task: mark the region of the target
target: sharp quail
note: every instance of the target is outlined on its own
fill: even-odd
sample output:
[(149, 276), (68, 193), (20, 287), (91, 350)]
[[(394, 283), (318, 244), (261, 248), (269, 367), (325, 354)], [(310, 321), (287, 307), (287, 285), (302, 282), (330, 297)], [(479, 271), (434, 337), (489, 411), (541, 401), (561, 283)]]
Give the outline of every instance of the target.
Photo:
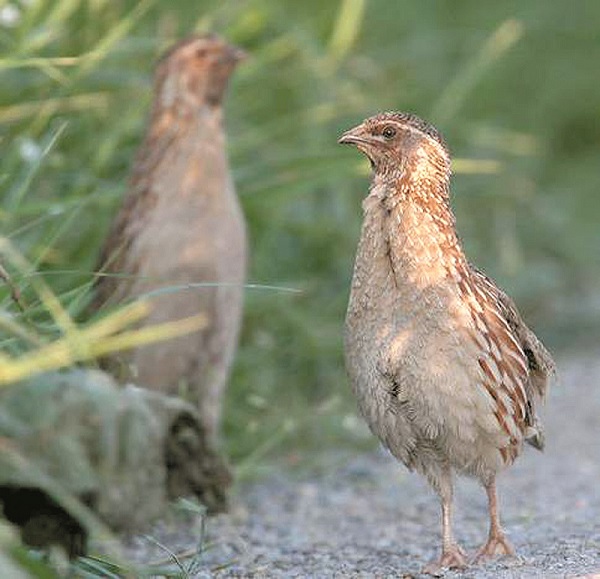
[[(98, 268), (103, 272), (117, 275), (98, 278), (93, 308), (124, 301), (159, 289), (152, 300), (153, 310), (147, 321), (148, 325), (182, 318), (204, 312), (210, 324), (201, 332), (135, 350), (126, 361), (135, 371), (135, 379), (140, 385), (169, 394), (182, 394), (197, 405), (208, 437), (217, 444), (222, 397), (236, 347), (241, 318), (247, 256), (245, 222), (233, 185), (226, 152), (222, 103), (228, 80), (243, 52), (214, 35), (185, 39), (167, 52), (158, 65), (155, 77), (154, 100), (149, 127), (133, 168), (129, 189), (102, 250)], [(185, 286), (175, 291), (159, 291), (170, 286)], [(184, 287), (197, 282), (205, 287)]]
[(514, 552), (500, 527), (495, 482), (497, 473), (514, 462), (526, 441), (542, 450), (543, 435), (535, 408), (544, 397), (555, 365), (549, 353), (522, 320), (513, 302), (492, 280), (468, 262), (456, 233), (455, 220), (450, 205), (450, 153), (440, 133), (430, 124), (411, 114), (391, 112), (376, 115), (343, 134), (338, 142), (356, 146), (372, 162), (373, 178), (369, 193), (363, 202), (364, 218), (356, 259), (345, 325), (345, 351), (347, 371), (361, 412), (371, 429), (398, 460), (425, 476), (440, 497), (442, 510), (442, 553), (440, 559), (426, 568), (429, 573), (444, 567), (465, 567), (467, 558), (453, 537), (451, 522), (454, 472), (477, 477), (488, 493), (490, 520), (489, 538), (475, 559)]

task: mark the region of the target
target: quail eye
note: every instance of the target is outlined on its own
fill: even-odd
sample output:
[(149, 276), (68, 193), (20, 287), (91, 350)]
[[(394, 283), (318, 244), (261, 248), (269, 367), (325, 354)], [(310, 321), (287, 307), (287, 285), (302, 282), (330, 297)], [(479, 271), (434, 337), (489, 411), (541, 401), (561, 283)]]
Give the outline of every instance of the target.
[(392, 139), (396, 134), (396, 129), (391, 126), (387, 126), (383, 129), (382, 133), (383, 137), (387, 139)]
[(207, 51), (208, 52), (206, 48), (198, 48), (196, 51), (196, 57), (199, 58), (203, 58), (207, 55)]

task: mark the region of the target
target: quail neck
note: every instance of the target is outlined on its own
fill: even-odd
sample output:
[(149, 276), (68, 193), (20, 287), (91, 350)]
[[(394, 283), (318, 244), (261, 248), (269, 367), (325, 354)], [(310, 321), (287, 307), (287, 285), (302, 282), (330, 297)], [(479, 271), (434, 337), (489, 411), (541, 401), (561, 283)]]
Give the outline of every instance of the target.
[(369, 230), (374, 226), (377, 231), (383, 229), (385, 243), (380, 250), (387, 252), (396, 280), (400, 275), (415, 291), (433, 286), (445, 277), (458, 278), (467, 274), (467, 262), (456, 233), (454, 216), (449, 203), (451, 170), (449, 151), (441, 135), (430, 125), (411, 115), (404, 113), (387, 113), (368, 120), (347, 132), (340, 139), (340, 143), (356, 145), (370, 160), (373, 172), (369, 194), (363, 202), (365, 235), (370, 238)]

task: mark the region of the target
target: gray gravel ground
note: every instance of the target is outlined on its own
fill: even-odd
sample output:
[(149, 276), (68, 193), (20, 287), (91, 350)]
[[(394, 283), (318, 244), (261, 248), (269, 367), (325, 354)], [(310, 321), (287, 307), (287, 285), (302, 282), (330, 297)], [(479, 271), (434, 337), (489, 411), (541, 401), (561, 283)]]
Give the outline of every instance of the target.
[[(332, 466), (326, 473), (295, 478), (281, 472), (242, 487), (232, 514), (207, 521), (207, 546), (192, 577), (418, 577), (424, 564), (439, 554), (439, 506), (435, 495), (418, 475), (411, 474), (383, 452), (354, 457), (341, 466)], [(449, 571), (444, 577), (505, 578), (600, 577), (600, 356), (559, 363), (560, 376), (551, 393), (545, 416), (547, 450), (543, 454), (530, 449), (499, 481), (503, 523), (520, 556), (512, 560), (503, 559), (459, 573)], [(460, 480), (457, 490), (455, 531), (460, 542), (471, 553), (486, 539), (487, 515), (484, 491), (473, 480)], [(151, 534), (172, 550), (192, 549), (198, 538), (198, 527), (189, 522), (160, 523)], [(128, 556), (146, 561), (166, 555), (141, 537), (129, 541)]]

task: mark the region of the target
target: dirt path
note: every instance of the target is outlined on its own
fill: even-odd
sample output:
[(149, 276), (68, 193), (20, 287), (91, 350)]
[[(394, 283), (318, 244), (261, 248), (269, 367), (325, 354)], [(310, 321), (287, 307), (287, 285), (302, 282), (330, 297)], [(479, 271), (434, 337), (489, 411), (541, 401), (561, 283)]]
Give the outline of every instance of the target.
[[(310, 577), (389, 577), (418, 576), (423, 564), (437, 555), (439, 536), (439, 508), (435, 496), (420, 477), (410, 474), (382, 452), (355, 458), (321, 476), (296, 480), (282, 473), (242, 488), (233, 514), (208, 522), (209, 545), (191, 576)], [(530, 450), (499, 482), (504, 525), (519, 553), (519, 559), (470, 568), (466, 573), (447, 573), (445, 577), (503, 578), (574, 577), (600, 573), (600, 357), (560, 363), (560, 379), (553, 389), (545, 416), (547, 449), (544, 454)], [(473, 480), (463, 480), (458, 484), (456, 526), (457, 538), (470, 553), (483, 542), (487, 529), (485, 494)], [(180, 524), (157, 527), (154, 536), (173, 549), (190, 548), (199, 534), (188, 526)], [(155, 549), (153, 554), (140, 538), (130, 550), (138, 558), (165, 556)]]

